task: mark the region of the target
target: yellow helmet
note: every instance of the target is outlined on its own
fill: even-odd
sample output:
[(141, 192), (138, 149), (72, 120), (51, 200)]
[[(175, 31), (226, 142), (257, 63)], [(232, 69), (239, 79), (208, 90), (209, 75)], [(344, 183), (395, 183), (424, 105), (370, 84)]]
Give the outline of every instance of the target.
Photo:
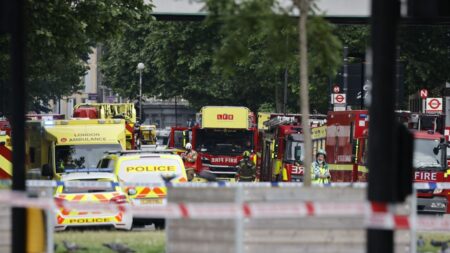
[(242, 155), (245, 159), (245, 157), (250, 157), (250, 152), (248, 151), (244, 151)]

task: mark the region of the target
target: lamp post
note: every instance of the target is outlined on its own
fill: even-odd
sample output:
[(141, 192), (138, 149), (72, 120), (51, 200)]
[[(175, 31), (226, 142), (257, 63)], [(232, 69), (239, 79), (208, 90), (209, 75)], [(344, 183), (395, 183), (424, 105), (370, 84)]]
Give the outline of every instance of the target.
[(140, 77), (139, 80), (139, 119), (142, 123), (142, 72), (145, 67), (144, 63), (140, 62), (139, 64), (138, 62), (137, 68), (139, 72)]

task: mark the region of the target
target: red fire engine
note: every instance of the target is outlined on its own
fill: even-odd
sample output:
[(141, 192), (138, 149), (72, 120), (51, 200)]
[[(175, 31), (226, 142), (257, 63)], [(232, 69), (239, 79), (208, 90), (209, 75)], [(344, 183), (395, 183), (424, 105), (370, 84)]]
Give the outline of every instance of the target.
[(259, 175), (260, 181), (284, 181), (303, 182), (303, 177), (304, 143), (302, 128), (300, 124), (301, 119), (299, 115), (293, 116), (283, 116), (271, 115), (272, 118), (264, 123), (267, 129), (260, 132), (260, 153), (261, 157), (259, 166)]
[[(414, 177), (414, 182), (419, 183), (426, 183), (435, 185), (437, 183), (450, 183), (450, 174), (448, 169), (447, 150), (447, 146), (444, 135), (445, 130), (444, 125), (445, 119), (444, 115), (436, 114), (432, 114), (414, 113), (402, 111), (398, 111), (397, 116), (398, 120), (409, 128), (414, 137), (414, 153), (413, 157)], [(432, 189), (421, 189), (417, 191), (418, 201), (418, 211), (421, 213), (450, 213), (450, 209), (448, 203), (450, 200), (450, 189), (438, 188)]]
[[(275, 181), (298, 182), (303, 182), (303, 177), (304, 167), (303, 163), (304, 157), (304, 144), (303, 133), (301, 123), (301, 114), (258, 113), (259, 140), (258, 151), (258, 174), (261, 181)], [(310, 115), (310, 122), (312, 136), (313, 152), (324, 148), (325, 144), (326, 130), (326, 126), (323, 126), (326, 121), (326, 115)]]
[(197, 174), (202, 170), (209, 170), (216, 175), (219, 180), (231, 180), (235, 178), (238, 164), (242, 158), (243, 151), (250, 151), (252, 159), (254, 157), (255, 151), (255, 143), (257, 143), (258, 134), (256, 126), (256, 122), (254, 114), (246, 107), (216, 106), (205, 106), (197, 116), (197, 124), (191, 128), (185, 127), (172, 127), (168, 147), (182, 150), (187, 142), (191, 142), (192, 146), (199, 154), (196, 169)]
[(366, 156), (368, 135), (369, 119), (367, 110), (355, 110), (351, 111), (333, 111), (328, 113), (327, 122), (326, 144), (327, 160), (330, 170), (332, 181), (337, 182), (348, 182), (367, 181), (367, 177), (368, 171), (366, 167)]

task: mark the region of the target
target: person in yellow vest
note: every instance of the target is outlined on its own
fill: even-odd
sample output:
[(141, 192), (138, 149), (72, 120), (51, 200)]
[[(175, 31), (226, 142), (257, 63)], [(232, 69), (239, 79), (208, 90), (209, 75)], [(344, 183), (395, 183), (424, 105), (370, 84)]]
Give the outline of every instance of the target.
[(316, 154), (316, 160), (312, 163), (311, 168), (311, 177), (312, 183), (319, 184), (329, 184), (331, 181), (331, 176), (329, 170), (328, 165), (325, 160), (326, 160), (326, 153), (324, 150), (320, 149)]

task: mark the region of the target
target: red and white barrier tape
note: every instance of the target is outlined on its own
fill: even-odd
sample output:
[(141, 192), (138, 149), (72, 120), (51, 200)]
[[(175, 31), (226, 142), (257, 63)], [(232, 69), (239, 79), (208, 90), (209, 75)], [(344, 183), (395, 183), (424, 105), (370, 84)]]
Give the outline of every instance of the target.
[(389, 230), (396, 229), (410, 229), (414, 226), (418, 230), (441, 230), (450, 231), (450, 217), (417, 216), (415, 225), (410, 216), (400, 215), (395, 215), (389, 212), (389, 206), (384, 204), (363, 202), (342, 203), (308, 202), (254, 203), (246, 203), (242, 204), (232, 203), (169, 203), (166, 205), (137, 206), (128, 204), (124, 205), (113, 203), (84, 202), (57, 200), (50, 198), (30, 198), (23, 193), (8, 191), (4, 191), (0, 196), (0, 204), (17, 207), (32, 207), (53, 210), (60, 208), (88, 211), (127, 211), (132, 212), (135, 217), (186, 219), (234, 219), (238, 218), (259, 219), (282, 218), (327, 217), (351, 217), (355, 218), (359, 217), (364, 218), (365, 226), (369, 228), (385, 229)]

